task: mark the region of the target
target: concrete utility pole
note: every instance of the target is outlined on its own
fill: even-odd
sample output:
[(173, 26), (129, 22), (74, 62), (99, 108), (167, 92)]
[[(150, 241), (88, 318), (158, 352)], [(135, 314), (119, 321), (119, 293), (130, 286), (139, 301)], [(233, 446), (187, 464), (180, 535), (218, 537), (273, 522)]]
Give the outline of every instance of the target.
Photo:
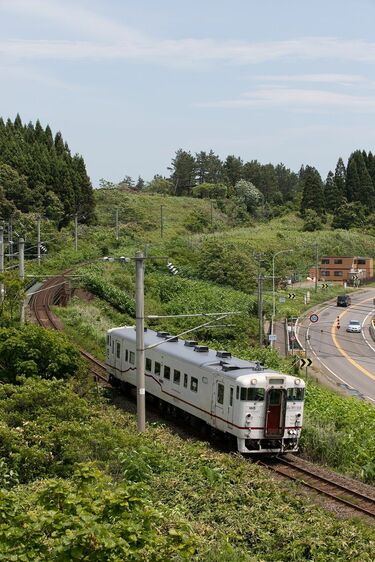
[(315, 246), (315, 251), (316, 255), (315, 256), (316, 265), (315, 286), (315, 292), (319, 291), (318, 290), (318, 284), (319, 266), (319, 261), (318, 248), (318, 244), (316, 241)]
[(40, 235), (41, 221), (40, 216), (38, 216), (37, 223), (37, 261), (39, 267), (41, 263), (41, 242)]
[(137, 387), (137, 427), (139, 432), (145, 432), (145, 371), (144, 330), (144, 257), (142, 252), (137, 251), (135, 256), (136, 268), (136, 365)]
[[(271, 330), (271, 334), (273, 337), (274, 333), (274, 326), (276, 307), (275, 283), (275, 260), (276, 256), (282, 253), (286, 253), (293, 252), (293, 250), (291, 249), (287, 249), (285, 250), (281, 250), (277, 252), (273, 255), (272, 262), (272, 309)], [(274, 344), (273, 338), (270, 343), (273, 348)]]
[[(24, 281), (25, 276), (24, 265), (24, 239), (20, 237), (18, 245), (19, 271), (19, 277), (21, 281)], [(22, 296), (21, 305), (20, 318), (20, 322), (23, 323), (25, 322), (25, 302), (23, 297)]]
[(115, 231), (116, 241), (120, 240), (119, 239), (119, 212), (118, 208), (116, 208), (115, 213), (115, 225), (116, 223)]
[(259, 270), (258, 277), (258, 310), (259, 332), (259, 344), (262, 348), (263, 342), (263, 293), (262, 289), (263, 283), (263, 277)]
[(8, 247), (9, 261), (12, 266), (13, 262), (13, 226), (12, 215), (9, 219), (8, 226)]
[[(3, 226), (0, 226), (0, 274), (2, 275), (4, 272), (4, 231)], [(1, 281), (0, 286), (0, 302), (2, 302), (4, 298), (4, 285)]]
[(78, 216), (79, 215), (75, 214), (75, 251), (78, 251)]
[(161, 205), (160, 208), (160, 235), (162, 239), (163, 237), (163, 231), (164, 227), (163, 220), (163, 205)]

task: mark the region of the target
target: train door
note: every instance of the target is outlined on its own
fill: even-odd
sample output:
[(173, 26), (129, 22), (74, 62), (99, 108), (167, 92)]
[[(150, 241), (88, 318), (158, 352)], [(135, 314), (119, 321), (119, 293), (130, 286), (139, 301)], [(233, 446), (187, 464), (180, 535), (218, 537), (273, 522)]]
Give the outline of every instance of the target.
[(214, 385), (214, 391), (212, 395), (212, 403), (211, 407), (212, 419), (212, 425), (221, 429), (225, 417), (224, 412), (224, 408), (225, 390), (224, 381), (220, 380), (215, 380)]
[(285, 427), (285, 419), (286, 391), (283, 389), (271, 389), (267, 392), (266, 403), (265, 434), (266, 437), (275, 437), (275, 438), (283, 436)]
[(234, 393), (234, 386), (230, 385), (229, 388), (229, 397), (227, 409), (227, 424), (229, 428), (232, 428), (233, 424), (233, 413)]

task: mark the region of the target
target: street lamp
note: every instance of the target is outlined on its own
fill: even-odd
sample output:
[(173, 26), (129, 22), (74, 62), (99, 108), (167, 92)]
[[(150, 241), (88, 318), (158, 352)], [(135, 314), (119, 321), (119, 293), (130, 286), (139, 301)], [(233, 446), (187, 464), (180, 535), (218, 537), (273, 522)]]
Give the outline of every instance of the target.
[[(289, 253), (293, 252), (292, 248), (287, 250), (281, 250), (277, 252), (273, 255), (272, 262), (272, 309), (271, 330), (271, 334), (273, 337), (274, 333), (274, 327), (275, 307), (276, 309), (275, 302), (275, 260), (276, 256), (282, 253)], [(271, 340), (271, 347), (273, 347), (274, 343), (273, 338)]]

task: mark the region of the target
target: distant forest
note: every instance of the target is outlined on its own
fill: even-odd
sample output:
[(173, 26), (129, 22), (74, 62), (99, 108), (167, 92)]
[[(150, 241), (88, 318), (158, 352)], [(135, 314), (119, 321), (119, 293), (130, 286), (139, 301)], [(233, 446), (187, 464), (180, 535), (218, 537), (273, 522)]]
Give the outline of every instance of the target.
[(266, 218), (292, 210), (299, 212), (305, 220), (305, 230), (318, 230), (327, 220), (327, 215), (332, 215), (331, 224), (333, 228), (345, 228), (366, 226), (374, 219), (375, 205), (375, 155), (358, 150), (350, 155), (347, 166), (340, 157), (334, 171), (330, 171), (324, 182), (316, 168), (308, 165), (301, 167), (297, 174), (281, 164), (262, 164), (256, 160), (244, 162), (240, 157), (229, 155), (223, 161), (212, 150), (208, 152), (201, 151), (195, 154), (179, 149), (175, 154), (168, 169), (170, 173), (168, 177), (157, 175), (147, 184), (140, 176), (136, 182), (128, 175), (117, 186), (101, 179), (100, 187), (117, 187), (138, 191), (162, 193), (170, 195), (209, 198), (219, 201), (231, 200), (239, 214), (250, 213), (254, 216)]
[(6, 122), (0, 117), (0, 217), (6, 220), (20, 211), (25, 213), (35, 212), (55, 221), (61, 227), (68, 223), (76, 212), (80, 222), (91, 223), (94, 217), (94, 202), (92, 186), (88, 176), (83, 158), (79, 154), (72, 155), (60, 132), (53, 135), (49, 125), (44, 129), (39, 122), (23, 124), (18, 114), (13, 123), (9, 118)]

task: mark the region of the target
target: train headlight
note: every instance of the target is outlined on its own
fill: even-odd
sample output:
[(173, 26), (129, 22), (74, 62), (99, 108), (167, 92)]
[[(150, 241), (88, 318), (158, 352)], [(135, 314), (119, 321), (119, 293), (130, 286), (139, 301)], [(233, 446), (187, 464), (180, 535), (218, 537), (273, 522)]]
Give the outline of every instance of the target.
[(288, 432), (289, 435), (297, 435), (297, 431), (293, 429), (289, 429)]
[(298, 385), (301, 383), (301, 379), (297, 378), (296, 380), (295, 378), (295, 384)]
[(254, 377), (251, 381), (251, 384), (254, 385), (257, 383), (257, 379), (255, 378)]

